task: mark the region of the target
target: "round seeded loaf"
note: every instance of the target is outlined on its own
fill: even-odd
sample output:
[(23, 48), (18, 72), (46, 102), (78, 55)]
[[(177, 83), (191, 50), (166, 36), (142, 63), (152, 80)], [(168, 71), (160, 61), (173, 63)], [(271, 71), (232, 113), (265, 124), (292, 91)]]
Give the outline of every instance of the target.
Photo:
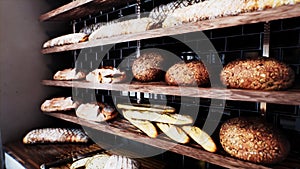
[(133, 62), (132, 69), (133, 76), (138, 80), (144, 82), (157, 80), (161, 80), (163, 76), (165, 71), (163, 71), (165, 63), (164, 64), (165, 60), (164, 58), (160, 53), (156, 52), (144, 52)]
[(295, 74), (293, 70), (287, 65), (272, 58), (252, 58), (250, 59), (238, 60), (231, 62), (224, 67), (220, 75), (221, 80), (223, 84), (230, 88), (238, 88), (260, 90), (282, 90), (291, 87), (293, 83), (295, 78)]
[(200, 61), (192, 61), (187, 63), (183, 62), (180, 62), (174, 65), (168, 69), (165, 76), (165, 80), (169, 85), (184, 86), (200, 86), (207, 85), (209, 82), (209, 75), (204, 64)]
[(256, 163), (271, 164), (277, 163), (281, 161), (288, 155), (290, 148), (290, 144), (288, 140), (277, 130), (270, 124), (266, 123), (263, 119), (250, 117), (252, 118), (239, 117), (231, 119), (222, 124), (220, 131), (220, 140), (221, 144), (225, 151), (231, 155), (240, 159), (245, 160)]

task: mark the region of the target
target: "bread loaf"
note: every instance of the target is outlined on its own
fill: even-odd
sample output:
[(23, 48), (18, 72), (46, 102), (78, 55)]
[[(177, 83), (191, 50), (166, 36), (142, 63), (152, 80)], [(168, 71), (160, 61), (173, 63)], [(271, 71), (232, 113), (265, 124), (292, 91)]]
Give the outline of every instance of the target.
[(164, 74), (165, 59), (160, 53), (156, 52), (144, 52), (134, 61), (132, 67), (132, 71), (133, 75), (137, 80), (145, 82), (149, 81), (160, 80), (163, 78)]
[(124, 79), (125, 81), (126, 76), (125, 72), (123, 72), (116, 68), (110, 66), (106, 66), (99, 69), (96, 69), (89, 73), (88, 74), (86, 77), (86, 80), (90, 82), (97, 83), (115, 83), (122, 82)]
[(87, 136), (82, 130), (78, 129), (58, 128), (45, 128), (41, 129), (37, 129), (33, 130), (26, 134), (26, 135), (23, 139), (23, 143), (25, 144), (44, 143), (58, 143), (77, 142), (84, 143), (88, 142), (88, 138)]
[(149, 18), (142, 18), (138, 19), (133, 19), (119, 22), (115, 22), (105, 25), (102, 26), (98, 29), (91, 33), (89, 37), (89, 40), (93, 40), (110, 37), (121, 35), (136, 33), (142, 32), (146, 31), (148, 25), (151, 21), (151, 19)]
[(98, 104), (92, 103), (88, 103), (86, 104), (82, 104), (77, 108), (76, 113), (77, 116), (84, 119), (97, 122), (101, 122), (113, 119), (114, 118), (118, 115), (118, 112), (113, 108), (108, 105), (104, 105), (106, 106), (102, 107), (103, 104), (100, 104), (101, 106)]
[(194, 126), (183, 126), (182, 129), (196, 142), (200, 145), (207, 151), (211, 152), (215, 152), (217, 151), (217, 147), (213, 140), (206, 132), (202, 130), (198, 127)]
[(288, 154), (290, 149), (290, 145), (288, 140), (277, 130), (271, 125), (266, 123), (263, 119), (255, 118), (248, 118), (243, 117), (239, 118), (234, 118), (227, 121), (221, 126), (220, 133), (220, 141), (222, 146), (226, 152), (233, 156), (238, 158), (256, 163), (272, 164), (277, 163), (283, 160)]
[(203, 86), (208, 84), (209, 82), (209, 75), (204, 64), (200, 61), (193, 61), (186, 63), (184, 62), (180, 62), (176, 64), (169, 68), (165, 75), (165, 81), (170, 85), (189, 86)]
[(71, 110), (74, 109), (78, 107), (79, 103), (75, 101), (75, 102), (73, 101), (71, 97), (57, 97), (59, 98), (54, 98), (49, 100), (45, 100), (42, 104), (41, 106), (41, 110), (45, 112), (63, 111)]
[(66, 69), (56, 72), (54, 76), (53, 77), (54, 80), (77, 80), (85, 78), (85, 73), (81, 71), (78, 71), (74, 68), (68, 68), (70, 69)]
[(292, 86), (295, 76), (294, 71), (290, 67), (283, 63), (272, 58), (249, 58), (251, 59), (238, 60), (231, 62), (224, 67), (220, 76), (222, 83), (230, 88), (256, 89), (254, 90), (279, 90), (286, 89)]
[(179, 143), (180, 143), (184, 144), (189, 142), (190, 139), (189, 138), (181, 128), (171, 124), (161, 123), (156, 123), (156, 124), (163, 132), (164, 133), (173, 140)]
[(84, 33), (73, 33), (71, 34), (63, 35), (52, 39), (47, 41), (43, 44), (43, 48), (47, 48), (57, 46), (65, 45), (69, 44), (73, 44), (86, 41), (88, 36)]
[(194, 122), (191, 116), (188, 115), (174, 114), (160, 113), (148, 111), (144, 111), (128, 110), (123, 110), (123, 115), (127, 117), (127, 118), (140, 120), (144, 120), (156, 122), (173, 124), (178, 125), (184, 125), (191, 124)]

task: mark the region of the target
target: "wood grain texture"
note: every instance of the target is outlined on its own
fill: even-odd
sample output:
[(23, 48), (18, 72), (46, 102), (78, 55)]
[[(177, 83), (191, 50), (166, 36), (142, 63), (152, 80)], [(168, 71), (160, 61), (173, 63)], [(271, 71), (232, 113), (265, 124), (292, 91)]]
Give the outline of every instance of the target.
[(97, 13), (101, 11), (105, 11), (113, 7), (119, 6), (130, 2), (134, 2), (134, 0), (76, 0), (53, 10), (41, 15), (39, 19), (41, 20), (39, 21), (49, 21), (47, 20), (54, 21), (70, 21), (76, 19), (93, 14)]
[[(240, 160), (233, 158), (223, 154), (220, 151), (216, 153), (211, 153), (204, 150), (198, 145), (190, 144), (182, 145), (184, 144), (178, 144), (174, 142), (167, 138), (163, 138), (159, 136), (159, 137), (154, 139), (147, 136), (140, 132), (134, 127), (126, 120), (120, 118), (116, 120), (106, 123), (99, 123), (91, 122), (87, 120), (81, 119), (77, 117), (73, 114), (66, 114), (57, 112), (59, 113), (45, 113), (45, 114), (61, 119), (78, 124), (98, 130), (115, 135), (139, 142), (153, 146), (159, 148), (164, 149), (200, 160), (204, 161), (224, 167), (229, 168), (250, 168), (265, 169), (269, 168), (269, 167)], [(300, 164), (294, 163), (289, 162), (299, 159), (299, 157), (295, 159), (288, 159), (283, 162), (283, 165), (280, 164), (276, 165), (279, 168), (284, 166), (288, 168), (292, 168)], [(274, 165), (270, 168), (276, 167)]]
[(103, 84), (97, 83), (97, 84), (84, 81), (61, 81), (47, 80), (43, 80), (42, 83), (44, 85), (51, 86), (70, 87), (79, 88), (98, 89), (102, 90), (125, 91), (140, 92), (149, 93), (169, 95), (181, 96), (196, 97), (216, 99), (231, 100), (242, 101), (259, 102), (263, 102), (279, 104), (294, 105), (300, 105), (300, 90), (296, 89), (291, 89), (287, 91), (261, 91), (253, 90), (237, 89), (215, 88), (182, 87), (163, 85), (160, 84), (156, 85), (144, 83), (126, 84)]
[(283, 6), (277, 8), (260, 11), (245, 13), (240, 14), (236, 16), (229, 16), (208, 20), (201, 21), (194, 23), (187, 23), (179, 26), (168, 28), (162, 28), (150, 30), (145, 32), (123, 35), (112, 37), (74, 44), (62, 46), (58, 46), (50, 48), (42, 49), (41, 53), (45, 54), (86, 48), (99, 46), (102, 45), (112, 44), (130, 41), (146, 39), (159, 37), (177, 35), (187, 33), (207, 30), (234, 26), (248, 24), (263, 22), (268, 22), (274, 20), (297, 17), (300, 16), (300, 3), (295, 5)]
[[(77, 155), (81, 156), (86, 153), (90, 156), (94, 155), (95, 153), (105, 151), (100, 147), (96, 144), (70, 144), (72, 143), (64, 144), (47, 144), (29, 145), (25, 145), (20, 142), (7, 143), (4, 148), (6, 153), (10, 154), (14, 158), (19, 162), (26, 168), (31, 169), (40, 169), (41, 164), (55, 162), (62, 159), (71, 157)], [(140, 162), (143, 168), (144, 169), (162, 169), (166, 165), (162, 162), (155, 159), (149, 158), (145, 158), (141, 159), (135, 159)]]

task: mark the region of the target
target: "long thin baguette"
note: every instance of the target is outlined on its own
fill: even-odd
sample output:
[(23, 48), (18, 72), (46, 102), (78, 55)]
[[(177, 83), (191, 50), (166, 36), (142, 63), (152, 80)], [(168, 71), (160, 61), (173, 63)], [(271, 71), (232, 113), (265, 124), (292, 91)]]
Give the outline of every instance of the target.
[(123, 115), (127, 117), (132, 119), (145, 120), (157, 122), (173, 124), (180, 125), (185, 125), (193, 123), (193, 119), (191, 117), (187, 115), (173, 114), (163, 114), (154, 112), (146, 111), (137, 111), (127, 110), (123, 110)]
[(194, 126), (183, 126), (182, 129), (195, 141), (199, 144), (206, 150), (210, 152), (216, 152), (217, 148), (216, 145), (210, 136), (205, 132), (199, 128)]
[(38, 129), (30, 131), (23, 139), (23, 143), (25, 144), (42, 143), (56, 143), (73, 142), (77, 142), (84, 143), (88, 142), (88, 137), (82, 130), (78, 129), (58, 128), (45, 128), (41, 129)]
[(173, 113), (177, 110), (176, 109), (170, 106), (160, 105), (143, 104), (136, 104), (132, 103), (134, 104), (117, 104), (117, 107), (121, 109), (129, 110), (144, 111), (150, 111), (160, 113)]
[(138, 120), (127, 117), (124, 113), (124, 117), (132, 124), (142, 131), (147, 135), (152, 138), (156, 138), (158, 135), (158, 133), (154, 125), (150, 122), (146, 120)]
[(172, 139), (177, 142), (182, 143), (184, 144), (189, 142), (190, 139), (189, 138), (186, 134), (181, 128), (171, 124), (157, 123), (156, 124), (166, 135)]

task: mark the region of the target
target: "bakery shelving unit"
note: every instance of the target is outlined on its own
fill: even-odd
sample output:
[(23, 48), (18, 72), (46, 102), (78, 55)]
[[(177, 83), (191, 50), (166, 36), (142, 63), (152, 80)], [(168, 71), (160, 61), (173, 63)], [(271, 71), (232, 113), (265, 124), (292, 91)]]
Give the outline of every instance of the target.
[[(142, 83), (120, 84), (95, 84), (82, 81), (61, 81), (45, 80), (41, 83), (47, 86), (84, 88), (88, 89), (111, 90), (119, 91), (140, 92), (169, 95), (231, 100), (246, 101), (261, 102), (292, 105), (300, 105), (300, 90), (296, 89), (291, 89), (287, 91), (257, 91), (233, 89), (209, 88), (184, 87), (184, 93), (182, 93), (179, 87), (172, 86), (168, 86), (164, 84), (148, 84)], [(222, 28), (255, 23), (296, 17), (300, 17), (300, 4), (282, 6), (277, 8), (240, 14), (236, 16), (229, 16), (208, 20), (201, 21), (194, 23), (189, 23), (170, 28), (161, 28), (139, 33), (130, 34), (95, 40), (81, 43), (42, 49), (42, 54), (49, 54), (59, 52), (68, 51), (124, 42), (154, 38), (181, 34), (200, 31)], [(252, 163), (232, 158), (222, 152), (216, 153), (210, 153), (203, 150), (196, 145), (191, 144), (185, 145), (175, 143), (166, 138), (162, 138), (152, 139), (135, 130), (126, 120), (119, 119), (112, 121), (107, 124), (100, 123), (96, 123), (78, 118), (72, 113), (56, 112), (58, 113), (44, 113), (50, 116), (60, 119), (96, 129), (108, 133), (163, 149), (167, 149), (170, 151), (214, 164), (224, 167), (233, 168), (292, 168), (296, 168), (300, 166), (299, 157), (290, 155), (285, 161), (275, 166), (266, 166)], [(117, 0), (77, 0), (40, 16), (40, 21), (61, 20), (71, 20), (92, 14), (113, 4), (122, 2)]]
[(129, 139), (135, 141), (143, 143), (159, 148), (187, 156), (214, 164), (224, 167), (229, 168), (255, 168), (259, 169), (280, 168), (292, 168), (300, 166), (300, 164), (296, 162), (300, 160), (299, 157), (291, 155), (288, 159), (276, 166), (267, 167), (262, 165), (252, 163), (244, 161), (229, 157), (224, 155), (226, 153), (219, 154), (215, 153), (211, 153), (204, 150), (198, 145), (193, 144), (185, 145), (175, 143), (169, 139), (161, 136), (158, 138), (153, 139), (144, 135), (133, 126), (126, 120), (122, 119), (113, 120), (107, 124), (105, 123), (99, 123), (93, 122), (79, 118), (73, 113), (69, 113), (67, 114), (63, 112), (57, 113), (46, 113), (47, 115), (64, 120), (78, 124), (98, 130)]
[(117, 43), (154, 38), (182, 34), (213, 29), (229, 27), (247, 24), (262, 22), (268, 22), (274, 20), (284, 19), (289, 18), (296, 17), (300, 16), (300, 3), (290, 6), (282, 6), (277, 8), (254, 12), (244, 13), (240, 14), (236, 16), (229, 16), (218, 18), (211, 20), (207, 20), (201, 21), (194, 23), (189, 23), (174, 27), (168, 28), (161, 28), (157, 29), (149, 30), (145, 32), (123, 35), (96, 40), (74, 44), (54, 47), (50, 48), (42, 49), (42, 54), (47, 54), (72, 50), (81, 49), (103, 45), (113, 44)]

